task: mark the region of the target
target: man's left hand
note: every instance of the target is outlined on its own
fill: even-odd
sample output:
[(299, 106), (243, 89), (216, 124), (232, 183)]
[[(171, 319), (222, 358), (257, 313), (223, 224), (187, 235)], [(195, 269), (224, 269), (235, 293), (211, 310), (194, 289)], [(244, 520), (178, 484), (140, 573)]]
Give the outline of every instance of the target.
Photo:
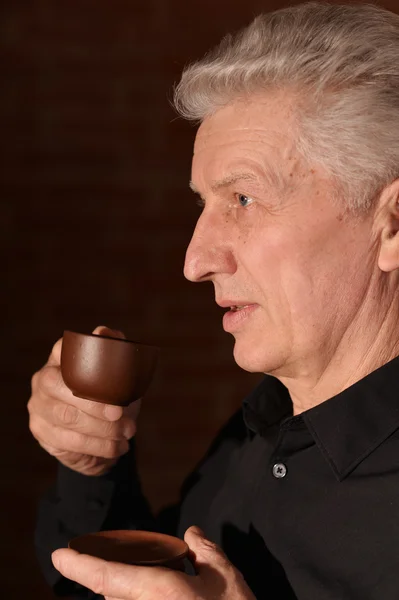
[(59, 549), (52, 553), (53, 565), (62, 575), (103, 596), (108, 600), (225, 600), (256, 600), (240, 573), (229, 561), (220, 548), (205, 538), (203, 533), (198, 527), (190, 527), (185, 533), (185, 540), (190, 549), (190, 554), (195, 566), (197, 575), (191, 576), (184, 573), (161, 567), (145, 567), (124, 565), (81, 554), (71, 549)]

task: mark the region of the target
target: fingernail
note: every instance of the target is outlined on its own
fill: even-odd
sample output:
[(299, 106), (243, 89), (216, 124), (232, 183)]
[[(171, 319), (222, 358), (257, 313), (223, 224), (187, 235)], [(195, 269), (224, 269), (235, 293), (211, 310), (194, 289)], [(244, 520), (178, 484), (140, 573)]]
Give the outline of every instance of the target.
[(123, 428), (123, 433), (124, 437), (128, 440), (132, 438), (134, 436), (135, 432), (135, 428), (133, 423), (126, 423)]
[(118, 406), (110, 405), (106, 405), (104, 409), (104, 417), (111, 421), (116, 421), (122, 417), (123, 411), (122, 407)]
[(99, 326), (97, 326), (93, 331), (92, 333), (95, 334), (99, 335), (104, 329), (108, 330), (109, 328), (107, 326), (103, 325)]

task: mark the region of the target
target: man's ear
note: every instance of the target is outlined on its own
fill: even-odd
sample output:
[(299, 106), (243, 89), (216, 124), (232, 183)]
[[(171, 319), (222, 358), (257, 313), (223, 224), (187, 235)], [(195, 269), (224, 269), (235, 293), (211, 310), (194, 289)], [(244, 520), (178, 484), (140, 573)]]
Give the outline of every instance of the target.
[(378, 217), (380, 233), (380, 250), (378, 260), (378, 265), (381, 270), (385, 272), (390, 272), (399, 268), (399, 179), (397, 179), (384, 189), (380, 197), (379, 204)]

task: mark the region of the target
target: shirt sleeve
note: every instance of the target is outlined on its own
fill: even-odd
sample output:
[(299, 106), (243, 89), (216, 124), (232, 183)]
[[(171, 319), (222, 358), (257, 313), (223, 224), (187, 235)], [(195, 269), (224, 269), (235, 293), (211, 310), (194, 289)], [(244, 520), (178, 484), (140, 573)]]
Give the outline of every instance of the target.
[(130, 449), (106, 475), (94, 477), (82, 475), (60, 464), (58, 465), (56, 483), (39, 502), (35, 534), (35, 542), (36, 554), (42, 571), (47, 582), (53, 589), (56, 595), (71, 598), (102, 598), (79, 585), (64, 578), (52, 565), (51, 554), (57, 548), (66, 547), (72, 538), (92, 532), (115, 529), (143, 529), (150, 530), (155, 528), (155, 523), (148, 504), (142, 494), (135, 461), (135, 446), (133, 438), (130, 443)]

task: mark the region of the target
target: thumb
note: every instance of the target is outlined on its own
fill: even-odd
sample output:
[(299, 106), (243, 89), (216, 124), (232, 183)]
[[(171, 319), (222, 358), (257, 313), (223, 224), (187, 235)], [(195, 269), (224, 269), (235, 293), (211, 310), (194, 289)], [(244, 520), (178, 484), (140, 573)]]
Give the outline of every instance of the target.
[(93, 330), (92, 334), (99, 335), (107, 337), (111, 337), (121, 339), (126, 339), (126, 337), (123, 332), (104, 326), (98, 326)]
[(208, 570), (213, 570), (223, 571), (229, 568), (231, 564), (221, 548), (216, 544), (206, 538), (204, 533), (198, 526), (191, 526), (185, 533), (184, 539), (189, 547), (190, 553), (190, 558), (194, 564), (199, 574), (205, 575)]

